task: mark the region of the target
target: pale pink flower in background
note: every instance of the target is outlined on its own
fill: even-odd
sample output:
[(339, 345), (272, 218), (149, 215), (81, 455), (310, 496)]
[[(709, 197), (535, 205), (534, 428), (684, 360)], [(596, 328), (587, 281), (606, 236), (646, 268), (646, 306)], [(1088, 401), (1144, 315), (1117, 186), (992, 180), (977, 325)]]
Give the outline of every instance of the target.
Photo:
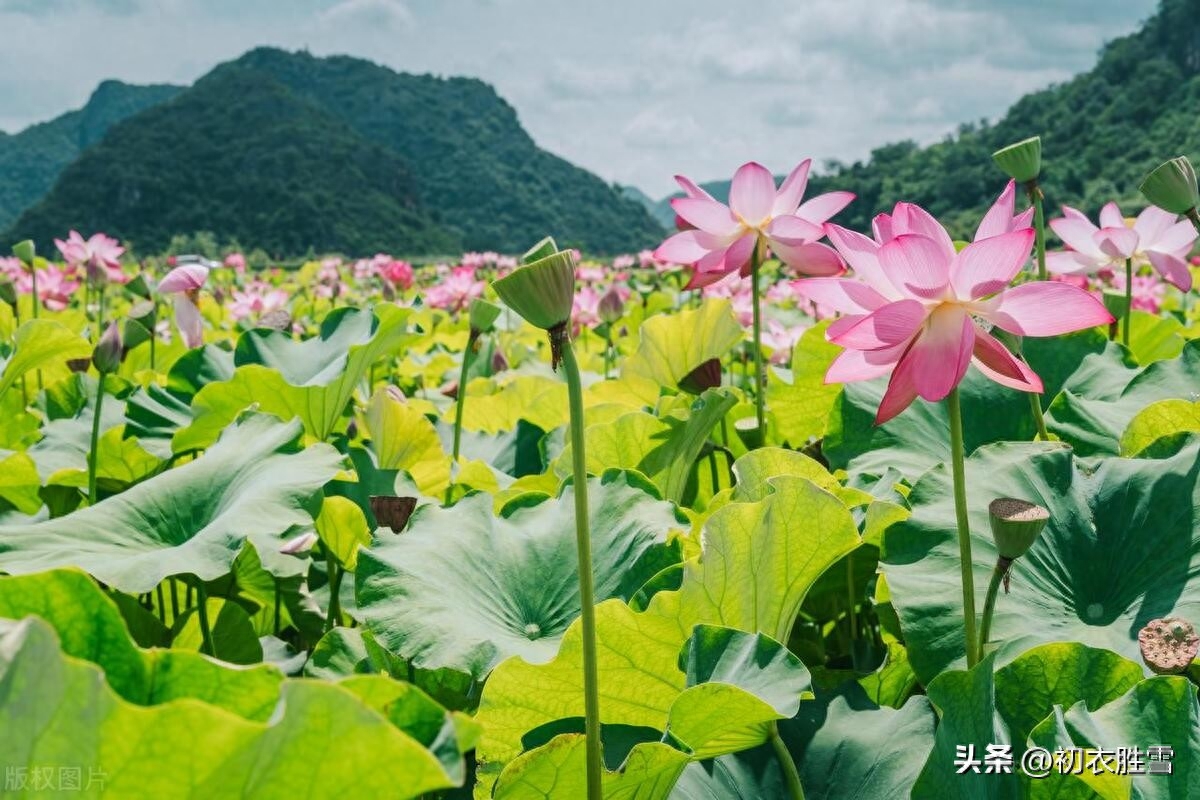
[(614, 258), (611, 265), (613, 269), (618, 271), (627, 270), (633, 267), (638, 263), (638, 259), (634, 255), (625, 254)]
[(90, 280), (104, 280), (115, 283), (124, 283), (129, 279), (122, 271), (119, 258), (126, 251), (116, 240), (102, 233), (97, 233), (85, 240), (76, 230), (71, 230), (67, 240), (54, 239), (55, 244), (65, 260), (70, 266), (85, 269)]
[(602, 295), (590, 286), (583, 286), (576, 292), (573, 304), (572, 318), (576, 332), (582, 327), (592, 327), (600, 324), (601, 320), (599, 313), (599, 304)]
[(731, 276), (723, 280), (703, 287), (702, 292), (704, 297), (713, 297), (726, 299), (730, 301), (734, 313), (743, 327), (748, 327), (752, 325), (753, 317), (753, 297), (750, 279), (739, 276)]
[[(1157, 274), (1149, 275), (1135, 275), (1133, 279), (1133, 286), (1131, 296), (1131, 305), (1133, 309), (1158, 314), (1161, 309), (1161, 304), (1165, 291), (1165, 286)], [(1112, 277), (1112, 284), (1114, 288), (1124, 292), (1125, 288), (1125, 276), (1123, 272), (1116, 272)]]
[(479, 268), (486, 265), (485, 254), (477, 252), (469, 252), (461, 254), (460, 265), (473, 268)]
[(246, 266), (246, 260), (244, 255), (238, 251), (227, 255), (224, 259), (224, 265), (229, 268), (233, 269), (236, 273), (241, 274), (245, 272)]
[(414, 271), (412, 265), (406, 261), (388, 258), (379, 268), (378, 274), (395, 288), (408, 289), (414, 284)]
[(845, 349), (832, 363), (825, 377), (828, 383), (859, 381), (892, 374), (875, 421), (878, 425), (896, 416), (919, 396), (929, 401), (941, 401), (960, 383), (971, 362), (990, 379), (1018, 391), (1043, 392), (1041, 379), (984, 328), (991, 325), (1020, 336), (1051, 336), (1113, 322), (1113, 317), (1096, 298), (1081, 289), (1063, 282), (1044, 281), (1008, 286), (1029, 258), (1035, 233), (1028, 228), (978, 239), (957, 253), (948, 233), (926, 212), (912, 205), (900, 215), (894, 213), (875, 233), (887, 243), (881, 245), (864, 236), (829, 225), (830, 239), (854, 270), (854, 278), (816, 278), (800, 282), (799, 289), (807, 298), (829, 305), (845, 315), (830, 325), (826, 338)]
[(670, 201), (678, 216), (693, 228), (670, 236), (655, 252), (656, 258), (693, 265), (693, 273), (689, 288), (705, 286), (732, 272), (748, 275), (753, 254), (760, 241), (764, 241), (772, 253), (791, 268), (808, 275), (836, 275), (845, 267), (836, 251), (817, 241), (824, 236), (823, 223), (840, 211), (855, 197), (850, 192), (830, 192), (800, 203), (806, 188), (811, 160), (805, 160), (792, 171), (777, 189), (772, 174), (759, 163), (749, 162), (738, 169), (731, 183), (728, 205), (720, 202), (691, 181), (681, 176), (675, 177), (687, 196)]
[(518, 261), (516, 257), (512, 256), (498, 256), (495, 260), (494, 265), (497, 270), (501, 272), (506, 272), (518, 267)]
[(253, 316), (260, 316), (277, 310), (286, 309), (289, 299), (288, 295), (284, 290), (275, 288), (263, 281), (253, 281), (241, 290), (232, 290), (233, 299), (229, 308), (231, 316), (236, 320), (240, 320)]
[(339, 297), (345, 293), (347, 288), (341, 278), (340, 268), (342, 264), (341, 259), (324, 259), (317, 274), (314, 289), (314, 293), (318, 296), (326, 299)]
[(767, 290), (765, 294), (768, 302), (779, 305), (786, 305), (795, 302), (798, 296), (795, 286), (796, 280), (782, 280), (771, 285)]
[(606, 277), (606, 271), (603, 265), (591, 262), (579, 263), (576, 269), (576, 276), (577, 280), (583, 283), (601, 283)]
[(11, 281), (15, 283), (25, 271), (24, 267), (20, 259), (13, 257), (0, 257), (0, 276), (6, 277)]
[(481, 296), (484, 290), (484, 281), (475, 279), (475, 268), (459, 266), (451, 269), (449, 274), (438, 283), (428, 288), (425, 293), (426, 303), (431, 307), (456, 312), (466, 309), (473, 300)]
[(657, 260), (654, 256), (654, 251), (647, 249), (643, 249), (637, 255), (638, 263), (641, 268), (646, 269), (656, 268), (658, 264)]
[[(43, 306), (52, 311), (59, 311), (67, 308), (73, 296), (81, 285), (72, 270), (59, 268), (51, 263), (47, 267), (37, 269), (38, 289), (39, 299)], [(32, 294), (32, 280), (29, 273), (22, 270), (13, 283), (20, 294)]]
[(211, 270), (205, 265), (197, 263), (188, 263), (177, 267), (169, 272), (158, 285), (159, 293), (173, 296), (173, 301), (176, 325), (186, 346), (191, 349), (203, 346), (203, 321), (197, 304), (199, 292), (207, 280)]
[(790, 363), (792, 351), (806, 329), (802, 326), (786, 326), (773, 319), (769, 319), (762, 333), (762, 342), (771, 349), (770, 363), (782, 365)]
[(1126, 259), (1133, 259), (1135, 268), (1148, 264), (1170, 283), (1185, 292), (1191, 290), (1192, 278), (1186, 259), (1198, 235), (1192, 223), (1155, 206), (1149, 206), (1140, 213), (1131, 227), (1127, 223), (1116, 203), (1111, 201), (1101, 209), (1099, 227), (1095, 225), (1081, 211), (1063, 206), (1064, 217), (1050, 221), (1050, 226), (1069, 249), (1047, 254), (1047, 269), (1062, 274), (1092, 274), (1105, 269), (1122, 272)]

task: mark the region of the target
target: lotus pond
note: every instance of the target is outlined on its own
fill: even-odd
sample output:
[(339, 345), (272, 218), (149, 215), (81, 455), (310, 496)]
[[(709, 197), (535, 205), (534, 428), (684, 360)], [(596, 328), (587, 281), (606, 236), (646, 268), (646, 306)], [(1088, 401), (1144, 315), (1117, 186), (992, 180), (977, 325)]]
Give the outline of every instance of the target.
[(223, 798), (315, 797), (692, 800), (727, 798), (1200, 798), (1200, 715), (1196, 626), (1200, 621), (1200, 316), (1192, 286), (1197, 195), (1190, 164), (1169, 161), (1141, 187), (1152, 204), (1134, 219), (1107, 205), (1098, 217), (1043, 208), (1030, 142), (997, 153), (997, 203), (974, 231), (950, 233), (919, 207), (900, 203), (859, 233), (835, 225), (845, 193), (803, 199), (807, 161), (779, 184), (756, 163), (738, 170), (727, 205), (681, 179), (680, 228), (655, 251), (599, 261), (544, 240), (519, 259), (485, 252), (418, 267), (392, 257), (314, 260), (293, 270), (247, 266), (245, 258), (136, 258), (107, 237), (70, 235), (51, 253), (24, 242), (0, 263), (0, 753), (6, 797)]

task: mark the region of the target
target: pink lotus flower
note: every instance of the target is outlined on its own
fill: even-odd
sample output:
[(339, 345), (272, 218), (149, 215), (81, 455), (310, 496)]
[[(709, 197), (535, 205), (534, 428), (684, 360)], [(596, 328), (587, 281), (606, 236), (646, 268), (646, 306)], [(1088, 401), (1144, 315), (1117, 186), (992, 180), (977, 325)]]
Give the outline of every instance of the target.
[(612, 268), (617, 271), (627, 270), (635, 266), (638, 262), (635, 256), (626, 254), (615, 257), (612, 262)]
[[(1165, 286), (1160, 280), (1158, 275), (1152, 274), (1143, 276), (1139, 275), (1134, 275), (1131, 296), (1131, 303), (1132, 309), (1145, 311), (1157, 315), (1161, 309), (1161, 304), (1165, 290)], [(1123, 272), (1118, 272), (1113, 275), (1112, 283), (1114, 288), (1123, 292), (1125, 288), (1125, 276)]]
[(768, 320), (762, 335), (762, 342), (771, 349), (770, 362), (774, 364), (788, 364), (791, 359), (792, 350), (803, 334), (806, 328), (802, 326), (786, 326), (774, 319)]
[[(54, 311), (59, 311), (67, 308), (74, 294), (81, 284), (75, 278), (72, 271), (49, 264), (46, 268), (37, 268), (37, 284), (39, 300), (45, 308)], [(14, 285), (20, 294), (32, 294), (32, 278), (23, 268), (14, 281)]]
[(81, 267), (86, 270), (89, 280), (94, 281), (105, 280), (116, 283), (125, 283), (128, 279), (121, 269), (119, 258), (125, 251), (116, 240), (102, 233), (97, 233), (86, 240), (75, 230), (71, 230), (66, 241), (55, 239), (55, 244), (67, 263), (73, 267)]
[(748, 327), (752, 325), (753, 315), (753, 295), (749, 279), (739, 276), (728, 278), (706, 286), (702, 290), (703, 296), (721, 298), (729, 300), (735, 315), (743, 327)]
[(233, 269), (236, 273), (240, 274), (244, 273), (246, 266), (246, 260), (243, 254), (239, 252), (235, 252), (227, 255), (224, 259), (224, 265), (229, 268)]
[(755, 247), (762, 241), (788, 266), (807, 275), (836, 275), (845, 267), (835, 251), (818, 241), (824, 234), (822, 224), (846, 206), (855, 196), (848, 192), (830, 192), (800, 203), (806, 187), (811, 160), (805, 160), (794, 169), (777, 189), (771, 173), (759, 163), (750, 162), (739, 168), (731, 183), (729, 205), (723, 204), (684, 176), (675, 176), (687, 196), (670, 201), (678, 216), (693, 228), (670, 236), (654, 253), (657, 259), (694, 265), (694, 272), (688, 289), (709, 285), (735, 270), (747, 277)]
[(428, 289), (425, 296), (427, 304), (431, 307), (456, 312), (466, 309), (472, 301), (482, 295), (484, 288), (484, 282), (475, 278), (475, 271), (472, 267), (454, 267), (443, 280)]
[(229, 309), (232, 317), (236, 320), (241, 320), (251, 316), (261, 316), (287, 307), (288, 295), (284, 290), (274, 288), (262, 281), (253, 281), (243, 290), (233, 290), (233, 300)]
[(1130, 228), (1116, 203), (1110, 202), (1103, 207), (1100, 214), (1100, 227), (1095, 226), (1081, 211), (1063, 206), (1064, 217), (1050, 221), (1050, 226), (1070, 250), (1047, 253), (1047, 269), (1062, 274), (1092, 274), (1101, 270), (1123, 268), (1126, 259), (1133, 259), (1135, 267), (1149, 264), (1170, 283), (1185, 292), (1191, 289), (1192, 277), (1187, 264), (1187, 257), (1198, 235), (1190, 222), (1155, 206), (1149, 206), (1140, 213)]
[(394, 287), (406, 290), (413, 286), (414, 272), (412, 265), (408, 261), (389, 259), (379, 269), (378, 274)]
[(208, 279), (211, 270), (207, 265), (199, 263), (188, 263), (179, 266), (169, 272), (158, 285), (158, 292), (173, 296), (175, 321), (185, 345), (190, 349), (201, 347), (203, 343), (203, 323), (197, 303), (200, 290)]
[(582, 327), (592, 327), (600, 324), (601, 320), (599, 309), (601, 296), (596, 290), (589, 286), (583, 286), (575, 294), (573, 305), (572, 318), (576, 333)]
[(984, 328), (992, 326), (1021, 336), (1051, 336), (1114, 322), (1102, 304), (1084, 290), (1057, 281), (1031, 282), (1010, 289), (1009, 284), (1029, 258), (1035, 234), (1029, 227), (978, 239), (957, 253), (948, 232), (921, 208), (905, 204), (875, 228), (883, 244), (834, 226), (827, 226), (831, 240), (855, 271), (855, 278), (817, 278), (800, 282), (800, 290), (807, 298), (832, 306), (845, 315), (829, 326), (826, 338), (845, 349), (829, 367), (825, 382), (836, 383), (865, 380), (892, 373), (875, 422), (880, 425), (906, 409), (919, 396), (929, 401), (941, 401), (958, 385), (972, 361), (989, 379), (1016, 390), (1042, 393), (1042, 380)]
[(606, 271), (603, 265), (592, 263), (581, 263), (576, 268), (576, 277), (579, 282), (584, 283), (600, 283), (606, 278)]

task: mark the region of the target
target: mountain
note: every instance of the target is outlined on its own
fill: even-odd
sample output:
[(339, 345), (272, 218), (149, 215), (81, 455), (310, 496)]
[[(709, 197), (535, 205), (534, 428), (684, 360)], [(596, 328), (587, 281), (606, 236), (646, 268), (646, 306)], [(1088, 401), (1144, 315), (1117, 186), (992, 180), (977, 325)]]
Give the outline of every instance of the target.
[(278, 254), (296, 254), (311, 248), (357, 254), (382, 249), (415, 255), (464, 248), (521, 252), (546, 234), (594, 253), (616, 253), (655, 244), (663, 232), (642, 206), (595, 176), (539, 148), (520, 125), (515, 111), (482, 80), (402, 74), (361, 59), (342, 56), (326, 58), (262, 47), (218, 67), (176, 98), (126, 119), (64, 171), (50, 192), (0, 239), (34, 238), (41, 242), (74, 226), (127, 238), (146, 252), (166, 246), (172, 235), (203, 230)]
[(83, 107), (11, 135), (0, 132), (0, 231), (12, 224), (23, 210), (29, 207), (48, 191), (64, 167), (76, 159), (82, 151), (99, 140), (113, 124), (176, 95), (183, 87), (168, 85), (134, 86), (111, 80), (100, 84)]
[[(1156, 13), (1135, 33), (1112, 41), (1102, 48), (1095, 68), (1064, 83), (1022, 97), (996, 122), (965, 125), (941, 142), (923, 148), (908, 140), (875, 149), (867, 160), (847, 165), (832, 163), (811, 180), (807, 196), (834, 189), (852, 190), (859, 196), (836, 220), (857, 230), (869, 230), (871, 217), (902, 199), (925, 206), (960, 236), (970, 234), (987, 206), (1003, 188), (1005, 177), (991, 162), (991, 153), (1003, 146), (1036, 134), (1043, 138), (1043, 183), (1048, 215), (1057, 213), (1057, 205), (1072, 205), (1094, 215), (1105, 202), (1116, 199), (1129, 214), (1146, 204), (1136, 189), (1145, 175), (1162, 161), (1183, 153), (1200, 162), (1200, 0), (1164, 0)], [(703, 185), (716, 196), (728, 197), (728, 180)], [(659, 213), (670, 213), (666, 199), (659, 206)]]

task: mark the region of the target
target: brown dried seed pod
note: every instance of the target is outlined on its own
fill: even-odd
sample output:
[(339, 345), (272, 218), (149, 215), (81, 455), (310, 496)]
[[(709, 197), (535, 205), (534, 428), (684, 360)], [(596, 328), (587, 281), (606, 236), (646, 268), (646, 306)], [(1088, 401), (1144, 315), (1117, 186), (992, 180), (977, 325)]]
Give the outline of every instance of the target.
[(1163, 618), (1152, 620), (1138, 632), (1138, 641), (1144, 661), (1156, 674), (1176, 674), (1184, 671), (1196, 657), (1200, 644), (1200, 638), (1191, 622), (1178, 618)]

